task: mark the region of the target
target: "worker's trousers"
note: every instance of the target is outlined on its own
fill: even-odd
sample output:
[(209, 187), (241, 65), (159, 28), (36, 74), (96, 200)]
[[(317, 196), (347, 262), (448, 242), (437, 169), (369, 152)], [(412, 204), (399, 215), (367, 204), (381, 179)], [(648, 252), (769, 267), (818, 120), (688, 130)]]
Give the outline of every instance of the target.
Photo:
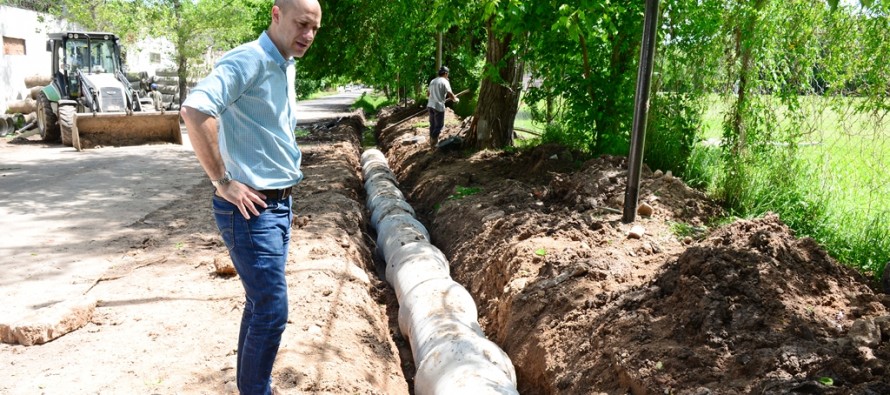
[(430, 138), (433, 140), (437, 140), (444, 126), (444, 120), (445, 112), (440, 112), (428, 106), (429, 115), (430, 129)]

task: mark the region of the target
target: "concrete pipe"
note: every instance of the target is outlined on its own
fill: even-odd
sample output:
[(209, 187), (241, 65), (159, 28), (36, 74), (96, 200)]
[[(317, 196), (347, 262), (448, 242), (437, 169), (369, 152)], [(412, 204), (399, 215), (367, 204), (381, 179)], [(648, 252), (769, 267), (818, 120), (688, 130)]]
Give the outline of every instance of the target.
[(401, 199), (384, 199), (376, 202), (375, 210), (372, 212), (370, 220), (371, 225), (376, 229), (381, 218), (382, 218), (391, 214), (405, 213), (411, 216), (415, 216), (415, 212), (411, 206), (405, 201)]
[(13, 101), (8, 104), (7, 113), (30, 113), (36, 111), (36, 102), (34, 99), (26, 98), (27, 99)]
[[(410, 243), (421, 242), (429, 243), (429, 236), (424, 233), (425, 229), (413, 227), (392, 225), (388, 220), (394, 217), (405, 217), (408, 215), (402, 214), (396, 214), (384, 218), (381, 222), (380, 229), (384, 229), (389, 232), (390, 237), (378, 237), (378, 248), (380, 249), (381, 255), (389, 263), (392, 259), (394, 254), (398, 252), (399, 248)], [(405, 223), (400, 221), (403, 225)]]
[(478, 311), (472, 298), (463, 287), (449, 279), (431, 279), (419, 284), (406, 293), (404, 302), (400, 300), (399, 319), (400, 330), (407, 335), (411, 343), (413, 353), (416, 358), (423, 359), (431, 348), (438, 344), (450, 342), (457, 340), (465, 335), (473, 337), (484, 336), (477, 322)]
[(364, 151), (361, 155), (361, 163), (365, 163), (373, 161), (378, 161), (383, 163), (388, 166), (388, 162), (385, 156), (381, 151), (374, 149)]
[[(451, 280), (451, 272), (448, 266), (448, 261), (431, 253), (431, 255), (425, 255), (419, 254), (410, 256), (400, 264), (386, 264), (386, 280), (392, 283), (396, 293), (396, 297), (400, 300), (407, 297), (415, 288), (429, 281), (436, 280)], [(415, 247), (426, 243), (412, 243), (402, 248), (416, 249), (414, 251), (422, 251)]]
[(366, 203), (369, 209), (376, 206), (375, 199), (390, 198), (400, 200), (404, 200), (404, 196), (398, 187), (389, 182), (380, 182), (373, 185), (366, 190), (367, 196)]
[(366, 188), (376, 182), (381, 178), (389, 181), (393, 185), (398, 186), (399, 184), (393, 172), (389, 171), (390, 172), (375, 172), (370, 175), (366, 180), (364, 184)]
[(375, 166), (379, 164), (383, 168), (389, 169), (389, 165), (385, 158), (381, 159), (376, 157), (371, 157), (369, 156), (367, 160), (362, 163), (362, 170), (367, 171), (371, 167)]
[(372, 162), (366, 163), (362, 165), (362, 173), (368, 175), (375, 174), (373, 173), (377, 172), (394, 175), (394, 174), (387, 164), (379, 161), (374, 161)]
[[(415, 380), (415, 393), (420, 394), (518, 394), (514, 384), (516, 380), (509, 357), (495, 344), (483, 337), (463, 337), (457, 341), (441, 345), (430, 352), (428, 356), (418, 364)], [(509, 372), (504, 371), (505, 366), (509, 368)]]
[(416, 365), (415, 393), (419, 395), (438, 394), (517, 394), (515, 370), (508, 356), (495, 344), (487, 339), (478, 323), (478, 312), (472, 297), (465, 288), (451, 279), (449, 264), (443, 253), (430, 242), (429, 232), (415, 217), (414, 209), (408, 205), (398, 187), (397, 179), (389, 167), (385, 157), (379, 150), (373, 149), (362, 153), (362, 170), (372, 225), (377, 232), (377, 246), (386, 263), (385, 280), (393, 286), (400, 305), (399, 324), (401, 332), (409, 338)]
[(44, 75), (35, 74), (35, 75), (28, 76), (24, 78), (24, 81), (26, 88), (40, 87), (44, 87), (48, 85), (52, 82), (52, 76), (48, 74)]
[(36, 100), (44, 87), (45, 86), (37, 86), (29, 88), (29, 97), (32, 99)]
[(14, 124), (14, 120), (5, 116), (0, 116), (0, 137), (3, 137), (14, 131), (15, 127)]
[[(386, 268), (386, 277), (389, 279), (394, 279), (398, 276), (407, 274), (400, 274), (400, 272), (411, 273), (418, 267), (431, 272), (442, 270), (447, 277), (450, 278), (450, 270), (448, 260), (441, 251), (430, 243), (421, 241), (403, 245), (395, 251), (390, 251), (390, 259), (387, 263)], [(399, 285), (406, 290), (411, 289), (405, 286), (409, 284), (400, 279)], [(396, 287), (397, 293), (400, 289)], [(421, 275), (425, 271), (420, 271)]]
[(379, 223), (378, 230), (377, 246), (381, 249), (384, 259), (389, 263), (392, 259), (393, 255), (397, 252), (399, 248), (407, 244), (422, 241), (429, 243), (430, 238), (425, 228), (414, 218), (404, 213), (400, 214), (393, 214), (383, 218)]

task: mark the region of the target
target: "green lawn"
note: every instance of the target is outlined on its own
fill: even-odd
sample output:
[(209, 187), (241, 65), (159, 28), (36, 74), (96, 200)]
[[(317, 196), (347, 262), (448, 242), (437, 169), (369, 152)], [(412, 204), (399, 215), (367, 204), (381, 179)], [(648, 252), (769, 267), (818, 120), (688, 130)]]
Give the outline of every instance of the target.
[[(799, 107), (792, 111), (768, 97), (758, 97), (774, 116), (778, 127), (773, 129), (770, 143), (781, 147), (792, 141), (797, 144), (797, 158), (801, 166), (787, 166), (796, 178), (799, 190), (793, 191), (796, 196), (804, 196), (804, 201), (819, 202), (824, 206), (809, 210), (822, 213), (822, 218), (816, 218), (811, 223), (813, 229), (796, 229), (824, 243), (833, 255), (869, 272), (878, 272), (890, 257), (890, 173), (890, 128), (873, 114), (857, 114), (853, 109), (859, 99), (810, 96), (801, 98)], [(720, 138), (727, 104), (714, 94), (704, 113), (700, 137), (714, 141)], [(771, 211), (798, 210), (778, 198)], [(776, 158), (777, 162), (767, 165), (781, 171), (784, 159)], [(785, 215), (794, 216), (794, 211)]]

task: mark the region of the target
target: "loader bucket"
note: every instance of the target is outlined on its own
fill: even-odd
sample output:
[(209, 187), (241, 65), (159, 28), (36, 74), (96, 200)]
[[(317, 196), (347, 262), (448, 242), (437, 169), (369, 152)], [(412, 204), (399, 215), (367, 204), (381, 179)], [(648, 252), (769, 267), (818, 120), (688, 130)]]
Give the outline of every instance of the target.
[(74, 124), (72, 130), (72, 144), (78, 151), (99, 146), (119, 146), (164, 143), (182, 144), (182, 136), (180, 127), (178, 111), (168, 111), (166, 112), (135, 112), (130, 114), (122, 113), (79, 113), (75, 115)]

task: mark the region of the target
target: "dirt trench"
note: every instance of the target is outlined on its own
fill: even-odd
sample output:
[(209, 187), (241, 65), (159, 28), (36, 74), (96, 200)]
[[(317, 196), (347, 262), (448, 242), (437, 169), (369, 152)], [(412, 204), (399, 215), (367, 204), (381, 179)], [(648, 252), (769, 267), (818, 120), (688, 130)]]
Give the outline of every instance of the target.
[[(723, 214), (719, 206), (672, 175), (644, 169), (639, 197), (654, 210), (635, 222), (646, 230), (640, 238), (628, 238), (629, 225), (621, 223), (627, 162), (624, 157), (601, 157), (581, 162), (578, 153), (550, 144), (516, 152), (484, 151), (475, 153), (456, 148), (430, 150), (424, 116), (389, 127), (417, 112), (417, 107), (400, 107), (383, 110), (376, 128), (378, 143), (399, 179), (400, 187), (452, 265), (452, 276), (469, 290), (476, 301), (485, 333), (508, 353), (516, 368), (521, 394), (675, 394), (746, 394), (751, 393), (890, 394), (890, 297), (876, 292), (873, 284), (856, 272), (837, 263), (811, 239), (797, 237), (774, 215), (712, 227), (711, 220)], [(460, 134), (467, 123), (448, 112), (441, 141)]]

